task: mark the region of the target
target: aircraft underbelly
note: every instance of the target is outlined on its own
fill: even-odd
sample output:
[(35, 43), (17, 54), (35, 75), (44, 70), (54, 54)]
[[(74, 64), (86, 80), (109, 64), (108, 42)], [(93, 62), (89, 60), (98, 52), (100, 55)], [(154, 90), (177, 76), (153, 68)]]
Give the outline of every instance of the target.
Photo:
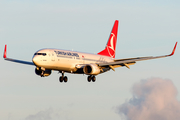
[(75, 67), (75, 65), (78, 63), (73, 59), (69, 59), (61, 58), (57, 58), (53, 65), (51, 65), (51, 69), (52, 69), (60, 71), (70, 72), (74, 71)]

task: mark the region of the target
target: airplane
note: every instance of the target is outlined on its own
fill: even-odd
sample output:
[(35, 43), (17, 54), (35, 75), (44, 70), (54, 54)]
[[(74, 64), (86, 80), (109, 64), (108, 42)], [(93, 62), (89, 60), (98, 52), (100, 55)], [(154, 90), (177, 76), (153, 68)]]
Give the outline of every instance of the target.
[(63, 75), (58, 78), (60, 82), (66, 82), (68, 81), (68, 77), (64, 75), (65, 72), (75, 74), (85, 74), (89, 76), (87, 78), (88, 82), (94, 82), (96, 81), (96, 77), (97, 75), (108, 71), (111, 70), (115, 71), (115, 68), (124, 66), (130, 69), (129, 65), (133, 65), (138, 61), (148, 60), (153, 59), (168, 57), (174, 55), (175, 50), (177, 45), (177, 41), (171, 54), (167, 55), (159, 56), (139, 57), (133, 58), (119, 59), (115, 59), (116, 47), (118, 28), (119, 21), (115, 19), (114, 25), (111, 32), (107, 43), (104, 50), (101, 51), (96, 54), (93, 54), (81, 52), (72, 51), (59, 49), (41, 49), (36, 52), (35, 53), (33, 57), (31, 62), (20, 60), (9, 58), (7, 56), (7, 45), (5, 45), (4, 52), (4, 60), (10, 61), (13, 62), (36, 66), (35, 71), (36, 74), (42, 77), (44, 77), (49, 76), (52, 72), (52, 70), (58, 71)]

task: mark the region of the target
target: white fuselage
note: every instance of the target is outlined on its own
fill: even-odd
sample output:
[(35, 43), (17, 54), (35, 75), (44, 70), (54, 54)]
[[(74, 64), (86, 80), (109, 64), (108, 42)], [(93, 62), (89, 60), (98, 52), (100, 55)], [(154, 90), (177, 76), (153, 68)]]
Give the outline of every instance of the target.
[(113, 62), (114, 60), (113, 58), (99, 55), (95, 54), (84, 53), (80, 52), (70, 51), (58, 49), (44, 49), (37, 51), (34, 55), (32, 60), (37, 67), (42, 67), (46, 69), (56, 70), (61, 71), (68, 72), (72, 72), (70, 73), (76, 72), (77, 68), (82, 68), (86, 65), (89, 64), (98, 63), (102, 63)]

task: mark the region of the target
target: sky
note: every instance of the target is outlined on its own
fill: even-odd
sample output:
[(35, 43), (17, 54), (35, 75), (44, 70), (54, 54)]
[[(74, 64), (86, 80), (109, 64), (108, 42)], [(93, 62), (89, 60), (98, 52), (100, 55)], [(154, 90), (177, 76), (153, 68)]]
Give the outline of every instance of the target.
[[(4, 44), (7, 44), (7, 57), (31, 61), (34, 53), (38, 50), (44, 48), (55, 48), (86, 52), (91, 53), (98, 53), (104, 48), (115, 20), (119, 20), (118, 40), (116, 50), (116, 59), (149, 56), (154, 56), (170, 54), (176, 41), (179, 42), (180, 38), (180, 2), (177, 0), (165, 0), (154, 1), (140, 0), (134, 1), (130, 0), (126, 1), (120, 0), (88, 0), (84, 1), (80, 0), (75, 1), (71, 0), (64, 1), (58, 0), (25, 0), (0, 0), (0, 48), (3, 57)], [(69, 78), (67, 83), (59, 83), (58, 79), (60, 75), (56, 70), (48, 77), (41, 78), (35, 74), (35, 66), (24, 65), (10, 62), (0, 59), (0, 78), (1, 82), (0, 87), (0, 119), (7, 120), (12, 120), (16, 119), (21, 120), (83, 120), (102, 119), (107, 120), (111, 119), (116, 120), (152, 119), (159, 120), (173, 116), (175, 120), (180, 117), (175, 113), (169, 113), (168, 109), (175, 111), (180, 112), (179, 94), (180, 88), (180, 78), (179, 74), (180, 70), (180, 51), (178, 42), (175, 54), (171, 57), (153, 60), (137, 62), (128, 69), (126, 67), (116, 68), (116, 71), (111, 71), (97, 76), (97, 81), (94, 83), (88, 83), (86, 75), (77, 75), (64, 73)], [(176, 106), (175, 109), (167, 105)], [(153, 103), (157, 104), (149, 108)], [(153, 113), (154, 108), (157, 114)]]

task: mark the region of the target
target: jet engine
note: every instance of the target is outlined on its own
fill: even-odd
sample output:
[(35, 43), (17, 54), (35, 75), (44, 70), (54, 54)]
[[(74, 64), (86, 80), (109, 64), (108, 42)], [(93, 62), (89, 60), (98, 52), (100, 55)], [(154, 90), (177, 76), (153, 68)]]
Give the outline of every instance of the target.
[(35, 73), (40, 76), (42, 77), (49, 76), (51, 74), (51, 70), (47, 69), (38, 68), (38, 66), (35, 70)]
[(89, 64), (85, 66), (84, 65), (83, 71), (85, 74), (90, 75), (96, 75), (100, 73), (101, 72), (99, 68), (96, 64)]

